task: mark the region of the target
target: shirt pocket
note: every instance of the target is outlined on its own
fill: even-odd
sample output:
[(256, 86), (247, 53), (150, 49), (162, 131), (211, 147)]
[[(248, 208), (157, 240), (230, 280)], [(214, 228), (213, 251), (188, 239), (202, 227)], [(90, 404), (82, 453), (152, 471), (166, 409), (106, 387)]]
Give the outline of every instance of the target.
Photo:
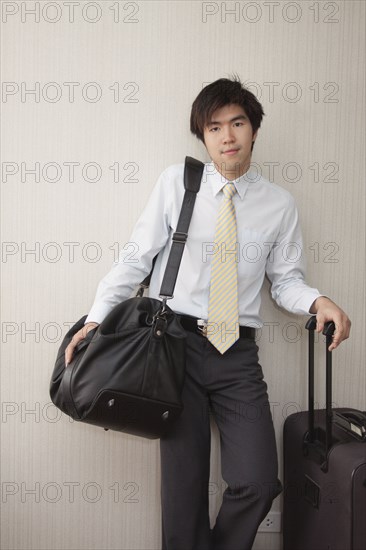
[(273, 247), (275, 244), (274, 234), (261, 232), (256, 229), (246, 227), (239, 230), (238, 232), (239, 254), (239, 271), (243, 277), (256, 277), (261, 276), (264, 272), (267, 260), (273, 252)]

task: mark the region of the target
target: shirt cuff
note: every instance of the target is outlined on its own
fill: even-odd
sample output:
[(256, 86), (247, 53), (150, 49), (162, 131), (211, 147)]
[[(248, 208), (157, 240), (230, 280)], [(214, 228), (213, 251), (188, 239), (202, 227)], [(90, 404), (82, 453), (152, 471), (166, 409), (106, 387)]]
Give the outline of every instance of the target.
[(110, 313), (111, 309), (108, 305), (109, 304), (100, 304), (102, 305), (94, 306), (92, 307), (86, 319), (84, 324), (91, 322), (94, 322), (100, 324), (106, 317), (109, 313)]
[(291, 307), (286, 307), (286, 304), (278, 304), (290, 311), (295, 314), (306, 315), (313, 315), (310, 313), (310, 309), (315, 300), (321, 296), (322, 296), (316, 288), (306, 287), (308, 288), (302, 288), (301, 292), (297, 292), (296, 298), (293, 298), (293, 302)]

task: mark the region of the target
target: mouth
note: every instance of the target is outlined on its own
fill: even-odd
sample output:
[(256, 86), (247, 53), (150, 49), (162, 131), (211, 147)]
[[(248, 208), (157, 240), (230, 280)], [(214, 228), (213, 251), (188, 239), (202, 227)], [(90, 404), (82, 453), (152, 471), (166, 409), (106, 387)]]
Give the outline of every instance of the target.
[(238, 149), (232, 149), (224, 151), (223, 150), (223, 154), (228, 155), (233, 155), (237, 153), (238, 151)]

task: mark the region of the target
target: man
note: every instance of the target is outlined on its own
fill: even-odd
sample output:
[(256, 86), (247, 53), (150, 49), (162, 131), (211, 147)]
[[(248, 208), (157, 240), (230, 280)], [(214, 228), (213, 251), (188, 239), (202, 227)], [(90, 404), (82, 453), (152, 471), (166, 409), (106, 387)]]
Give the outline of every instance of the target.
[[(191, 130), (205, 145), (211, 160), (205, 167), (191, 222), (173, 299), (168, 305), (180, 315), (182, 324), (187, 331), (187, 355), (186, 374), (182, 397), (185, 409), (171, 434), (160, 439), (161, 462), (162, 550), (250, 550), (259, 525), (270, 509), (273, 500), (282, 490), (278, 475), (276, 444), (266, 385), (258, 358), (253, 327), (260, 327), (260, 290), (266, 273), (272, 284), (272, 296), (281, 307), (298, 314), (316, 314), (318, 332), (331, 319), (337, 328), (330, 349), (334, 349), (349, 336), (350, 322), (347, 316), (337, 305), (304, 282), (302, 240), (296, 207), (292, 197), (286, 190), (250, 172), (251, 155), (264, 112), (258, 100), (235, 78), (218, 80), (203, 88), (192, 105)], [(183, 165), (173, 165), (162, 173), (131, 236), (131, 242), (136, 243), (138, 251), (132, 261), (125, 253), (100, 283), (84, 328), (76, 335), (66, 351), (66, 363), (70, 361), (74, 347), (90, 329), (99, 324), (117, 303), (129, 297), (136, 286), (150, 271), (153, 258), (159, 253), (151, 279), (150, 296), (157, 298), (184, 193)], [(222, 476), (228, 485), (212, 532), (208, 512), (208, 491), (210, 456), (210, 411), (214, 417), (220, 433)]]

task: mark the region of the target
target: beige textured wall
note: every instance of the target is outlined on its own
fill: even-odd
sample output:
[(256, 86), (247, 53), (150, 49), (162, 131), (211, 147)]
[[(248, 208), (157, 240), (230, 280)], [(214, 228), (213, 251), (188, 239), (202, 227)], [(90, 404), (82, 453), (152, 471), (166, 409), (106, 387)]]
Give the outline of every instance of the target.
[[(55, 356), (66, 327), (89, 310), (98, 281), (110, 267), (118, 246), (123, 246), (160, 172), (171, 163), (182, 162), (186, 154), (208, 160), (202, 145), (190, 135), (188, 123), (191, 103), (204, 84), (236, 71), (262, 101), (266, 115), (252, 158), (258, 170), (294, 194), (301, 212), (308, 262), (308, 282), (333, 298), (348, 312), (353, 322), (352, 337), (334, 353), (334, 403), (365, 409), (364, 332), (364, 47), (365, 3), (359, 0), (296, 2), (103, 1), (89, 2), (2, 2), (2, 229), (3, 251), (1, 416), (2, 549), (156, 549), (160, 548), (159, 443), (72, 422), (52, 406), (47, 390)], [(306, 350), (305, 319), (279, 310), (271, 301), (266, 284), (263, 294), (263, 318), (266, 323), (260, 340), (261, 360), (269, 388), (282, 468), (282, 429), (285, 416), (306, 406)], [(224, 487), (220, 474), (218, 431), (213, 424), (210, 514), (214, 522)], [(258, 534), (254, 549), (281, 549), (281, 536)], [(324, 405), (323, 367), (317, 374), (320, 407)], [(282, 496), (272, 506), (281, 511)], [(70, 163), (77, 163), (72, 179)]]

